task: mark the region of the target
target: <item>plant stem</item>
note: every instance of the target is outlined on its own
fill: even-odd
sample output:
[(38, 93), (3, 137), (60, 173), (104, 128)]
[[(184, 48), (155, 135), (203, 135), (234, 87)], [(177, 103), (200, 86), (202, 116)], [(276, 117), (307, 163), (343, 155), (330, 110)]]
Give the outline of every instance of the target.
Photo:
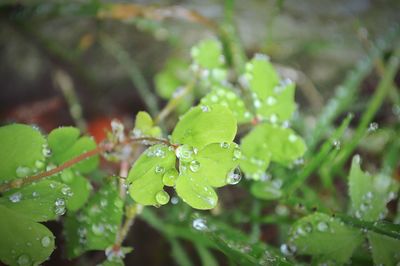
[(356, 130), (349, 143), (346, 144), (343, 149), (339, 154), (335, 169), (341, 169), (349, 157), (357, 146), (359, 142), (362, 138), (367, 130), (369, 124), (379, 109), (391, 88), (393, 83), (394, 78), (400, 65), (400, 48), (398, 48), (390, 59), (388, 65), (384, 74), (368, 106), (367, 110), (363, 114), (361, 118), (360, 122)]
[(193, 88), (197, 81), (197, 74), (184, 88), (176, 97), (171, 98), (165, 106), (161, 111), (156, 117), (154, 120), (154, 123), (157, 124), (164, 120), (176, 107), (184, 97), (185, 96), (190, 92), (191, 92)]
[(112, 144), (114, 143), (104, 142), (94, 149), (86, 152), (50, 170), (20, 179), (17, 179), (7, 183), (0, 185), (0, 193), (4, 192), (8, 190), (20, 187), (53, 175), (58, 173), (80, 162), (93, 156), (101, 154), (105, 152), (109, 152), (116, 148), (118, 144), (119, 145), (125, 145), (136, 142), (142, 142), (146, 141), (156, 143), (161, 143), (175, 147), (177, 146), (170, 143), (168, 140), (159, 138), (147, 137), (141, 137), (137, 138), (132, 138), (122, 143)]
[(129, 230), (132, 225), (134, 221), (136, 216), (141, 213), (143, 207), (141, 205), (137, 204), (132, 204), (134, 205), (128, 205), (126, 208), (125, 212), (126, 216), (125, 215), (125, 220), (118, 233), (116, 240), (114, 244), (114, 249), (117, 249), (121, 247), (122, 243), (128, 234)]

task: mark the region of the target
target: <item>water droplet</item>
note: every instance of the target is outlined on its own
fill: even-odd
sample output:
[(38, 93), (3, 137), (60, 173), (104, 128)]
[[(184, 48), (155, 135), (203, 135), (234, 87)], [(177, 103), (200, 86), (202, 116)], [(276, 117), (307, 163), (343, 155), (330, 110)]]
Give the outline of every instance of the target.
[(70, 188), (71, 187), (66, 186), (62, 188), (61, 191), (63, 195), (70, 197), (74, 194), (73, 193)]
[(55, 206), (65, 206), (65, 203), (64, 199), (60, 198), (55, 201)]
[(341, 144), (340, 140), (335, 139), (334, 141), (333, 139), (333, 145), (335, 148), (335, 149), (339, 150), (341, 148)]
[(65, 205), (65, 201), (62, 199), (57, 199), (55, 203), (55, 214), (57, 215), (61, 215), (65, 214), (66, 210)]
[(189, 145), (184, 144), (184, 145), (179, 146), (175, 151), (176, 155), (179, 159), (180, 161), (189, 163), (190, 162), (194, 159), (194, 155), (195, 153), (193, 147), (192, 147)]
[(273, 114), (270, 116), (270, 121), (271, 123), (275, 123), (279, 120), (278, 119), (277, 115)]
[(271, 96), (267, 98), (266, 103), (271, 106), (272, 105), (274, 105), (277, 101), (275, 97), (271, 97)]
[(31, 259), (29, 255), (27, 254), (23, 254), (19, 256), (17, 260), (18, 265), (27, 265), (31, 264)]
[(35, 160), (35, 168), (39, 170), (43, 169), (45, 166), (45, 162), (41, 160), (37, 160), (36, 162)]
[(174, 197), (171, 198), (171, 203), (175, 205), (178, 204), (179, 200), (179, 198), (174, 196)]
[(74, 177), (74, 173), (71, 170), (67, 169), (65, 170), (61, 173), (61, 177), (62, 181), (66, 182), (64, 183), (69, 183), (73, 181)]
[(259, 108), (261, 107), (261, 101), (257, 99), (254, 101), (254, 107), (258, 109)]
[(317, 224), (317, 229), (322, 232), (326, 232), (329, 228), (329, 225), (325, 222), (322, 221)]
[(106, 207), (108, 205), (108, 201), (105, 199), (101, 199), (100, 204), (101, 207)]
[(290, 134), (288, 138), (291, 143), (292, 141), (292, 143), (297, 141), (298, 137), (296, 135), (292, 134)]
[(373, 122), (371, 123), (370, 123), (368, 128), (368, 132), (372, 132), (376, 131), (379, 127), (378, 123), (377, 122)]
[(165, 168), (163, 166), (157, 165), (155, 168), (155, 173), (158, 174), (163, 174), (165, 172)]
[(51, 149), (46, 145), (48, 144), (44, 144), (42, 147), (42, 152), (43, 156), (48, 157), (50, 157), (52, 153)]
[(169, 194), (163, 190), (159, 191), (156, 195), (156, 200), (158, 204), (163, 205), (167, 204), (170, 198)]
[(189, 167), (192, 172), (197, 172), (200, 168), (200, 162), (196, 160), (192, 160), (194, 161), (191, 161)]
[(242, 154), (241, 150), (238, 146), (234, 148), (233, 155), (233, 160), (235, 161), (241, 159), (242, 155)]
[(221, 144), (220, 142), (220, 147), (224, 149), (228, 149), (230, 146), (230, 144), (226, 142), (222, 142)]
[(296, 251), (296, 247), (292, 245), (282, 244), (280, 247), (280, 249), (281, 253), (285, 255), (286, 256), (292, 256)]
[(102, 235), (104, 233), (104, 229), (105, 229), (103, 224), (93, 224), (92, 227), (92, 232), (96, 235)]
[(210, 108), (209, 107), (205, 105), (201, 105), (200, 107), (203, 113), (204, 112), (209, 112), (210, 110)]
[(175, 168), (171, 168), (167, 170), (163, 176), (163, 178), (162, 180), (164, 185), (169, 186), (174, 186), (179, 174), (177, 170)]
[(9, 200), (14, 203), (16, 203), (20, 202), (22, 198), (22, 194), (19, 192), (17, 192), (9, 196)]
[(207, 222), (205, 219), (201, 218), (197, 218), (193, 220), (192, 224), (193, 228), (200, 231), (204, 231), (208, 229)]
[(32, 197), (34, 197), (35, 198), (39, 196), (39, 193), (37, 191), (33, 191), (32, 193)]
[(43, 247), (47, 247), (49, 246), (51, 242), (51, 238), (47, 236), (43, 237), (41, 240), (41, 244)]
[(21, 178), (24, 177), (29, 176), (31, 173), (31, 169), (28, 167), (22, 166), (18, 166), (16, 170), (16, 173), (17, 177)]
[(227, 174), (226, 182), (231, 185), (235, 185), (235, 184), (239, 183), (242, 177), (242, 175), (239, 169), (240, 168), (235, 168)]

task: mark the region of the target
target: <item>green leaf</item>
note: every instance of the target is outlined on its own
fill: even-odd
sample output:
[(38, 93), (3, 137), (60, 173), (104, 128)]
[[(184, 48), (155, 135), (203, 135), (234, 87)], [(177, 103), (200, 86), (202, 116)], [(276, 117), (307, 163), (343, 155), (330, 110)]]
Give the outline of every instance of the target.
[(52, 220), (65, 213), (65, 205), (71, 195), (71, 191), (69, 187), (61, 183), (49, 180), (42, 180), (42, 181), (25, 186), (21, 188), (11, 190), (4, 193), (2, 198), (0, 198), (0, 203), (11, 210), (25, 216), (34, 221), (42, 222), (43, 221)]
[(373, 260), (375, 265), (397, 265), (400, 261), (400, 240), (379, 234), (369, 231), (368, 234), (368, 238), (371, 248)]
[(100, 190), (90, 198), (86, 206), (78, 213), (69, 213), (66, 218), (64, 227), (67, 243), (67, 252), (70, 259), (78, 256), (84, 252), (90, 250), (104, 250), (113, 244), (115, 240), (119, 226), (122, 222), (123, 208), (123, 202), (119, 196), (118, 186), (116, 182), (111, 182), (104, 184)]
[(214, 208), (217, 204), (218, 198), (217, 194), (211, 186), (207, 184), (206, 180), (199, 176), (188, 170), (180, 174), (176, 182), (175, 188), (178, 195), (185, 202), (192, 207), (196, 209), (206, 210)]
[(48, 144), (53, 153), (59, 154), (72, 147), (73, 144), (78, 140), (80, 133), (79, 129), (78, 129), (74, 127), (61, 127), (56, 129), (52, 130), (48, 136)]
[(343, 264), (348, 261), (357, 247), (363, 242), (363, 235), (359, 230), (347, 226), (339, 219), (320, 213), (315, 213), (301, 219), (294, 224), (291, 229), (289, 235), (289, 245), (294, 246), (300, 254), (312, 255), (322, 259), (333, 260)]
[(168, 146), (160, 144), (158, 144), (147, 149), (137, 160), (129, 172), (127, 180), (130, 184), (129, 191), (130, 196), (137, 202), (143, 205), (159, 205), (163, 203), (159, 202), (161, 200), (157, 196), (166, 196), (163, 190), (164, 185), (163, 182), (163, 175), (170, 169), (174, 169), (176, 157), (174, 152), (170, 150)]
[(68, 185), (73, 195), (68, 199), (66, 206), (69, 211), (76, 211), (82, 207), (87, 201), (90, 195), (92, 187), (89, 181), (84, 177), (74, 172), (70, 169), (65, 169), (61, 174), (61, 179), (64, 183)]
[(282, 191), (281, 191), (279, 182), (267, 181), (256, 181), (258, 182), (253, 182), (251, 185), (251, 194), (257, 198), (265, 200), (274, 200), (279, 199), (282, 195)]
[(48, 259), (54, 249), (54, 235), (44, 226), (31, 220), (25, 216), (11, 210), (0, 203), (0, 212), (2, 216), (0, 220), (0, 260), (7, 265), (38, 265)]
[[(51, 156), (51, 161), (59, 165), (76, 157), (84, 153), (94, 149), (97, 147), (96, 143), (92, 137), (84, 136), (76, 141), (70, 148), (59, 153), (54, 152), (52, 158)], [(95, 155), (72, 166), (71, 169), (72, 169), (81, 173), (89, 173), (96, 169), (99, 163), (99, 156)]]
[(386, 204), (392, 199), (392, 195), (399, 186), (393, 182), (390, 177), (383, 175), (372, 176), (368, 173), (363, 172), (360, 167), (360, 156), (356, 155), (353, 159), (349, 177), (349, 194), (351, 199), (353, 212), (357, 218), (367, 221), (375, 221), (379, 219), (383, 219), (387, 213)]
[(133, 132), (134, 132), (135, 136), (139, 137), (144, 135), (145, 136), (160, 137), (161, 135), (161, 130), (159, 127), (155, 126), (151, 117), (147, 112), (141, 111), (137, 114), (135, 122), (135, 128)]
[(218, 40), (212, 39), (202, 41), (191, 49), (191, 55), (195, 63), (199, 65), (203, 68), (210, 69), (222, 67), (224, 64), (224, 57), (222, 53), (222, 45)]
[(201, 104), (207, 106), (211, 106), (217, 104), (227, 107), (231, 110), (236, 119), (238, 123), (248, 123), (253, 117), (251, 113), (247, 110), (243, 100), (231, 89), (227, 87), (219, 86), (215, 86), (211, 91), (211, 92), (204, 96), (201, 100)]
[(241, 162), (241, 168), (248, 176), (254, 179), (259, 179), (268, 166), (270, 161), (276, 162), (285, 166), (290, 165), (302, 156), (306, 150), (305, 144), (301, 137), (296, 134), (292, 129), (279, 126), (274, 124), (263, 123), (258, 125), (247, 135), (242, 140), (241, 146), (243, 154), (243, 158)]
[(248, 63), (246, 65), (246, 72), (245, 76), (249, 83), (250, 88), (257, 96), (261, 101), (266, 101), (267, 97), (272, 96), (273, 89), (279, 84), (279, 77), (274, 68), (270, 62), (268, 57), (264, 55), (258, 54)]
[(296, 108), (296, 104), (294, 99), (295, 95), (295, 84), (289, 80), (288, 82), (284, 82), (275, 87), (269, 94), (267, 98), (261, 102), (261, 104), (258, 109), (256, 105), (256, 112), (259, 117), (265, 118), (272, 122), (281, 121), (281, 122), (290, 120)]
[(189, 74), (188, 71), (189, 67), (187, 63), (178, 59), (170, 59), (166, 64), (161, 72), (157, 73), (154, 80), (155, 84), (156, 92), (157, 90), (158, 95), (165, 99), (170, 99), (173, 95), (177, 88), (181, 86), (187, 82), (187, 78)]
[(204, 107), (199, 106), (192, 108), (185, 114), (181, 118), (177, 124), (172, 134), (172, 142), (178, 144), (188, 144), (199, 149), (201, 149), (208, 144), (213, 143), (232, 142), (236, 134), (237, 128), (236, 120), (232, 113), (228, 108), (218, 105), (213, 105), (213, 106), (204, 108)]
[[(241, 153), (240, 149), (236, 143), (215, 143), (207, 145), (203, 150), (202, 148), (195, 157), (194, 161), (190, 162), (187, 166), (191, 172), (191, 176), (196, 175), (204, 179), (207, 184), (213, 187), (221, 187), (226, 185), (227, 183), (229, 173), (233, 170), (238, 166)], [(197, 165), (199, 166), (193, 169), (193, 165)]]
[(17, 124), (13, 124), (1, 127), (0, 128), (0, 142), (1, 146), (0, 153), (0, 183), (6, 181), (24, 177), (31, 175), (36, 172), (42, 170), (45, 165), (45, 157), (43, 151), (47, 142), (38, 129), (32, 127), (27, 125)]

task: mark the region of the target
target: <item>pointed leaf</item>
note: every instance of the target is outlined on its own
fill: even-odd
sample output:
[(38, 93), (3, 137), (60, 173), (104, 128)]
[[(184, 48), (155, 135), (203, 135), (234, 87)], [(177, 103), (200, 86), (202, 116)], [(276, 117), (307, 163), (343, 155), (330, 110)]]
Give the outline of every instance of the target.
[(212, 107), (204, 108), (200, 106), (192, 108), (185, 114), (182, 117), (176, 126), (172, 134), (172, 139), (173, 143), (182, 144), (188, 144), (199, 149), (201, 149), (208, 144), (213, 143), (228, 142), (228, 143), (232, 142), (236, 134), (237, 128), (236, 120), (231, 112), (228, 108), (218, 105), (213, 105)]
[(22, 177), (28, 176), (42, 169), (45, 165), (45, 157), (43, 153), (43, 149), (46, 144), (46, 140), (39, 131), (40, 130), (27, 125), (15, 124), (0, 127), (0, 142), (1, 146), (0, 153), (0, 183)]
[(386, 205), (392, 198), (391, 196), (398, 187), (398, 185), (393, 182), (390, 177), (383, 175), (372, 176), (368, 173), (363, 172), (360, 167), (360, 156), (356, 155), (353, 159), (349, 177), (349, 192), (352, 204), (352, 208), (356, 217), (366, 221), (375, 221), (379, 219), (383, 219), (385, 217), (387, 212)]
[(397, 265), (400, 261), (400, 240), (396, 239), (383, 235), (378, 234), (371, 231), (368, 234), (368, 239), (371, 246), (372, 255), (373, 259), (375, 265)]

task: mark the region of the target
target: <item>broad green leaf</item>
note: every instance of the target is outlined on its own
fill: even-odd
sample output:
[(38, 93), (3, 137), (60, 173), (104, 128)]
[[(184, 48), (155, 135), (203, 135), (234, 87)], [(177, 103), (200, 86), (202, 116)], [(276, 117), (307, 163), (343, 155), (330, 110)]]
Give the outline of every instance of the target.
[(218, 40), (212, 39), (202, 41), (191, 49), (191, 55), (195, 63), (201, 66), (202, 68), (211, 69), (222, 67), (224, 64), (224, 57), (222, 53), (222, 45)]
[(118, 186), (116, 182), (110, 182), (103, 185), (101, 189), (90, 198), (87, 204), (79, 213), (70, 213), (67, 215), (64, 228), (67, 242), (67, 249), (68, 257), (72, 258), (78, 256), (84, 252), (90, 250), (104, 250), (114, 243), (119, 226), (122, 222), (123, 208), (123, 202), (119, 196)]
[(262, 175), (268, 167), (271, 160), (272, 155), (267, 142), (265, 128), (264, 123), (255, 127), (251, 132), (241, 139), (242, 158), (240, 162), (240, 166), (243, 171), (247, 177), (252, 178), (256, 180), (260, 179)]
[(269, 181), (261, 181), (253, 182), (251, 186), (251, 194), (257, 198), (265, 200), (274, 200), (278, 199), (282, 196), (282, 192), (280, 188), (281, 187), (279, 183), (271, 181), (267, 180)]
[(41, 171), (45, 165), (45, 155), (43, 151), (45, 151), (46, 140), (39, 131), (40, 130), (27, 125), (15, 124), (0, 127), (0, 142), (1, 146), (0, 153), (0, 183), (2, 182), (24, 177), (31, 175), (38, 171)]
[(79, 129), (78, 129), (74, 127), (61, 127), (56, 129), (52, 130), (48, 136), (48, 144), (53, 153), (59, 154), (62, 153), (68, 149), (71, 148), (74, 143), (78, 140), (80, 133)]
[(235, 118), (231, 111), (227, 108), (219, 105), (214, 105), (210, 107), (199, 106), (192, 108), (185, 114), (181, 118), (177, 124), (172, 134), (172, 142), (178, 144), (188, 144), (199, 149), (201, 149), (208, 144), (213, 143), (232, 142), (236, 134), (237, 128), (237, 123)]
[(176, 182), (175, 188), (178, 195), (185, 202), (192, 207), (196, 209), (206, 210), (214, 208), (217, 204), (218, 198), (217, 194), (211, 186), (207, 184), (207, 181), (200, 176), (195, 174), (189, 170), (182, 171)]
[(273, 89), (279, 84), (279, 77), (274, 68), (270, 62), (268, 57), (264, 55), (259, 54), (254, 57), (250, 62), (246, 64), (246, 72), (245, 76), (249, 83), (250, 88), (257, 96), (261, 101), (267, 100), (267, 97), (272, 96)]
[(161, 72), (157, 73), (154, 80), (155, 84), (156, 92), (157, 90), (158, 95), (165, 99), (170, 99), (178, 88), (187, 82), (188, 73), (189, 65), (181, 60), (175, 59), (170, 59), (166, 64)]
[(281, 121), (281, 122), (290, 120), (296, 108), (295, 98), (295, 84), (292, 82), (283, 82), (277, 86), (270, 92), (268, 97), (264, 100), (262, 100), (260, 105), (256, 107), (256, 112), (258, 116), (265, 118), (274, 123), (276, 121)]
[(375, 265), (397, 265), (400, 261), (400, 240), (396, 239), (370, 231), (368, 234), (368, 238), (370, 245), (372, 253), (373, 260)]
[(38, 265), (48, 259), (54, 249), (54, 235), (44, 226), (31, 220), (25, 216), (11, 210), (0, 203), (0, 211), (1, 215), (0, 224), (0, 260), (7, 265)]
[(133, 132), (134, 132), (135, 136), (143, 136), (141, 135), (147, 136), (160, 137), (161, 135), (161, 130), (159, 127), (155, 126), (151, 117), (147, 112), (141, 111), (137, 114), (135, 122), (135, 128)]
[[(97, 145), (93, 138), (87, 136), (83, 136), (76, 141), (69, 149), (65, 150), (60, 153), (54, 153), (51, 159), (54, 163), (59, 164), (65, 163), (65, 162), (70, 160), (82, 154), (91, 150), (95, 149)], [(72, 169), (81, 173), (87, 173), (91, 172), (96, 169), (99, 163), (99, 156), (95, 155), (72, 166), (71, 169)]]
[(290, 236), (289, 245), (293, 245), (299, 254), (303, 254), (312, 255), (325, 260), (332, 260), (340, 263), (344, 263), (348, 261), (357, 247), (363, 242), (363, 235), (359, 230), (347, 226), (339, 219), (320, 213), (315, 213), (301, 219), (294, 224), (291, 229), (289, 235)]
[(42, 222), (43, 221), (52, 220), (65, 213), (65, 206), (71, 195), (71, 191), (69, 187), (61, 183), (49, 180), (43, 180), (39, 182), (24, 186), (21, 188), (11, 190), (4, 193), (2, 198), (0, 198), (0, 204), (15, 212), (19, 213), (34, 221)]
[(176, 157), (174, 152), (170, 150), (168, 146), (159, 144), (147, 149), (137, 160), (129, 172), (127, 180), (130, 184), (129, 191), (130, 196), (137, 202), (143, 205), (155, 205), (166, 204), (158, 197), (163, 196), (167, 197), (163, 188), (164, 186), (163, 181), (163, 175), (170, 169), (174, 169)]
[(82, 207), (87, 201), (90, 195), (92, 187), (89, 181), (84, 177), (80, 175), (69, 169), (65, 169), (61, 175), (60, 179), (70, 188), (72, 195), (67, 201), (66, 206), (69, 211), (76, 211)]
[(227, 107), (231, 110), (236, 119), (238, 123), (245, 123), (250, 122), (253, 116), (246, 108), (244, 102), (237, 94), (227, 87), (219, 86), (215, 86), (211, 91), (211, 92), (204, 96), (201, 100), (201, 104), (207, 106), (211, 106), (217, 104)]
[[(216, 187), (221, 187), (227, 184), (228, 176), (232, 170), (238, 166), (241, 155), (240, 149), (236, 143), (215, 143), (207, 145), (203, 150), (202, 148), (195, 157), (194, 161), (188, 163), (187, 167), (191, 173), (191, 176), (199, 176), (199, 178), (204, 179), (209, 186)], [(192, 166), (197, 165), (194, 167)]]
[(351, 199), (353, 212), (357, 218), (367, 221), (375, 221), (379, 219), (383, 219), (387, 214), (386, 204), (392, 199), (391, 195), (395, 192), (398, 185), (393, 182), (390, 177), (381, 174), (374, 176), (372, 176), (368, 173), (363, 172), (360, 167), (360, 156), (356, 155), (353, 159), (349, 177), (349, 194)]
[(264, 123), (258, 125), (246, 136), (242, 140), (241, 146), (243, 154), (243, 158), (241, 162), (241, 167), (246, 174), (255, 179), (259, 179), (262, 174), (266, 169), (270, 161), (276, 162), (285, 165), (289, 165), (293, 163), (302, 156), (306, 150), (305, 144), (301, 137), (296, 134), (292, 129), (283, 127), (273, 124)]

